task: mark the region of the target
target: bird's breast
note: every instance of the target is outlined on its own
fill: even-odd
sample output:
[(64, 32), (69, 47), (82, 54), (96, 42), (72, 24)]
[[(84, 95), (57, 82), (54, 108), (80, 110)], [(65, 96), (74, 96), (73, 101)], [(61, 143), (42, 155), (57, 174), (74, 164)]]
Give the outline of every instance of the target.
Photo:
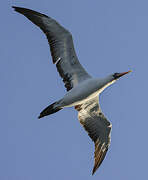
[(67, 93), (63, 98), (61, 101), (61, 105), (65, 107), (67, 107), (76, 106), (76, 105), (84, 103), (84, 102), (89, 100), (99, 95), (102, 91), (102, 87), (101, 83), (98, 83), (98, 80), (94, 79), (89, 79), (91, 80), (87, 80), (87, 81), (80, 84), (75, 87), (68, 92)]

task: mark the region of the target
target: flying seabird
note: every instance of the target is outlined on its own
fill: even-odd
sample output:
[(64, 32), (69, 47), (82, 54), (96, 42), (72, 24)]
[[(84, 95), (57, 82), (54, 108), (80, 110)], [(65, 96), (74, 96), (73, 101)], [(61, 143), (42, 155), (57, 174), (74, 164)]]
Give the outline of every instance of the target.
[(52, 57), (53, 62), (56, 66), (59, 73), (65, 85), (67, 92), (64, 97), (54, 103), (50, 105), (41, 112), (39, 118), (52, 114), (66, 107), (70, 107), (74, 106), (78, 113), (78, 118), (80, 122), (88, 133), (88, 134), (95, 144), (95, 151), (94, 156), (95, 162), (92, 174), (96, 173), (95, 172), (101, 164), (105, 156), (110, 144), (110, 137), (112, 125), (106, 118), (102, 112), (99, 103), (99, 95), (104, 89), (112, 84), (122, 76), (130, 72), (116, 73), (110, 75), (104, 78), (92, 78), (81, 65), (77, 57), (74, 47), (71, 33), (63, 27), (55, 20), (45, 15), (35, 11), (29, 9), (18, 7), (13, 6), (14, 9), (25, 16), (36, 25), (40, 27), (43, 32), (45, 33), (48, 40)]

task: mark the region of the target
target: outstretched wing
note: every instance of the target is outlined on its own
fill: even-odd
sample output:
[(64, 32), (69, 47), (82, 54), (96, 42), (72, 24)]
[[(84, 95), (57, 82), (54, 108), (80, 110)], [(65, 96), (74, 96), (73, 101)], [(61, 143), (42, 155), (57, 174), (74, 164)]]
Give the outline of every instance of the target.
[(96, 97), (91, 100), (90, 100), (83, 104), (75, 107), (79, 112), (78, 113), (78, 117), (80, 122), (84, 127), (91, 139), (94, 141), (95, 145), (95, 154), (94, 156), (95, 162), (92, 174), (96, 173), (95, 172), (101, 164), (105, 156), (107, 151), (110, 144), (110, 140), (111, 126), (112, 126), (111, 124), (105, 117), (99, 108), (98, 97)]
[(53, 63), (56, 64), (57, 69), (65, 84), (65, 87), (69, 90), (71, 89), (80, 82), (86, 79), (90, 78), (90, 76), (85, 70), (79, 62), (75, 52), (71, 33), (64, 28), (58, 23), (53, 19), (45, 15), (29, 9), (18, 7), (13, 6), (14, 9), (25, 16), (36, 25), (40, 27), (42, 31), (46, 34), (50, 47)]

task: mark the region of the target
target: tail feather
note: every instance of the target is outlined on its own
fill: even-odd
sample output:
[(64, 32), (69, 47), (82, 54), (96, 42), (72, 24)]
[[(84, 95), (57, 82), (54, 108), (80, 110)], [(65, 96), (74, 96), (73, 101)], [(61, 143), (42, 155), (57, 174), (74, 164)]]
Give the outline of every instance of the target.
[(41, 112), (39, 118), (38, 116), (39, 119), (43, 117), (57, 112), (58, 111), (62, 109), (63, 108), (55, 106), (57, 103), (56, 102), (52, 104), (47, 107)]

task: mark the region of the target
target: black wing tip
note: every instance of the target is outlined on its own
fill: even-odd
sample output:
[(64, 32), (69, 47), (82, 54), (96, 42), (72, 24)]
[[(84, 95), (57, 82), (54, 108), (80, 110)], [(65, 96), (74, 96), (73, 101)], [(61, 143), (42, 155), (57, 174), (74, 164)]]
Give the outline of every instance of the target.
[(93, 168), (92, 175), (93, 176), (95, 172), (95, 171)]
[(45, 114), (41, 112), (39, 116), (38, 115), (38, 119), (40, 119), (48, 115), (45, 115)]
[(41, 113), (38, 117), (38, 119), (40, 119), (44, 116), (41, 116)]
[(13, 9), (18, 8), (17, 6), (11, 6)]
[(98, 168), (99, 167), (95, 168), (97, 167), (94, 167), (92, 172), (92, 176), (93, 176)]
[(95, 163), (92, 173), (93, 176), (94, 174), (100, 166), (102, 163), (105, 157), (108, 150), (108, 146), (107, 148), (106, 146), (104, 151), (99, 151), (99, 153), (97, 153), (98, 149), (99, 148), (95, 148)]
[(15, 10), (15, 11), (25, 15), (27, 14), (31, 14), (43, 17), (47, 17), (48, 19), (48, 16), (46, 15), (33, 10), (26, 8), (14, 6), (11, 7)]
[(13, 6), (11, 7), (17, 12), (21, 12), (25, 10), (29, 10), (29, 9), (21, 7)]

